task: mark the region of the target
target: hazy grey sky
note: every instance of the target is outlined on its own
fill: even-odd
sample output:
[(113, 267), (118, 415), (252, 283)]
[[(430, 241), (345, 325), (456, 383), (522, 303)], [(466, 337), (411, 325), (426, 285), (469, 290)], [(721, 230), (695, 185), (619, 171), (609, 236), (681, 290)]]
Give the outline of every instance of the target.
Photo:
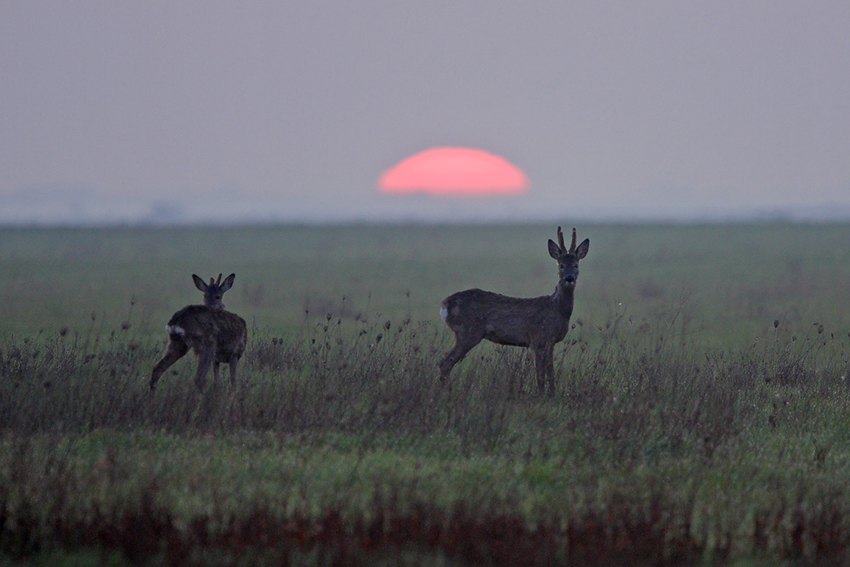
[[(162, 213), (194, 218), (437, 218), (460, 210), (464, 216), (553, 216), (734, 214), (801, 207), (850, 210), (850, 2), (751, 0), (744, 2), (508, 2), (504, 1), (352, 2), (254, 2), (174, 1), (110, 2), (0, 2), (0, 221), (61, 217), (86, 219), (141, 218)], [(471, 145), (501, 155), (527, 172), (531, 190), (523, 197), (460, 200), (380, 195), (374, 185), (382, 171), (413, 152), (444, 145)]]

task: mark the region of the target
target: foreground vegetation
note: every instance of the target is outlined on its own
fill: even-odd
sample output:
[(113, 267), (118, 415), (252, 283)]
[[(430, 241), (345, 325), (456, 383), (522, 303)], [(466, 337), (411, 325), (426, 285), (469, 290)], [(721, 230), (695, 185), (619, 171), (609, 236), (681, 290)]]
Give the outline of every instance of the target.
[[(579, 280), (574, 328), (556, 354), (557, 392), (552, 398), (537, 395), (531, 358), (518, 349), (480, 345), (455, 370), (452, 389), (439, 386), (434, 364), (451, 339), (433, 313), (442, 295), (474, 285), (523, 296), (545, 293), (555, 286), (555, 270), (544, 249), (551, 227), (392, 227), (217, 229), (212, 239), (201, 230), (6, 230), (0, 249), (4, 336), (0, 352), (0, 553), (12, 560), (51, 564), (59, 554), (94, 564), (434, 564), (672, 564), (759, 559), (846, 563), (850, 544), (850, 408), (848, 311), (850, 226), (727, 226), (723, 227), (589, 227), (579, 230), (593, 241)], [(188, 275), (192, 273), (238, 272), (228, 307), (252, 321), (251, 339), (235, 390), (223, 379), (202, 395), (194, 391), (191, 357), (176, 365), (151, 395), (146, 378), (165, 345), (161, 325), (179, 306), (196, 300)]]

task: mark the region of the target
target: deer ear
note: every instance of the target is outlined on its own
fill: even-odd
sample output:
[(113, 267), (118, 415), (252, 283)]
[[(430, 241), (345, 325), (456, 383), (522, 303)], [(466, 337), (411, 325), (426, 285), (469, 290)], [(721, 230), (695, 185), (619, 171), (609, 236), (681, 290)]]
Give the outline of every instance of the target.
[(220, 287), (221, 292), (223, 293), (227, 291), (232, 287), (235, 277), (235, 273), (231, 273), (223, 282)]
[(555, 242), (550, 239), (548, 242), (548, 248), (550, 256), (554, 259), (558, 260), (562, 254), (562, 252), (560, 248)]
[(202, 278), (193, 273), (192, 278), (193, 280), (197, 289), (203, 292), (206, 292), (208, 286), (207, 285)]
[(587, 254), (589, 250), (589, 239), (585, 239), (576, 249), (576, 256), (579, 260), (584, 258)]

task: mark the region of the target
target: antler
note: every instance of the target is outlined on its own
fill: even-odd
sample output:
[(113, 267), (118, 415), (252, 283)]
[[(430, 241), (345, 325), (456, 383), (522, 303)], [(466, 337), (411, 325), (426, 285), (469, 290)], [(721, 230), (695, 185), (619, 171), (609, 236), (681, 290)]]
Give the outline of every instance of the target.
[(569, 251), (570, 254), (574, 254), (576, 250), (576, 229), (574, 226), (572, 229), (572, 234), (571, 243)]
[(564, 239), (561, 227), (559, 226), (557, 229), (557, 233), (559, 248), (560, 246), (561, 253), (565, 253), (566, 252), (566, 248), (564, 243)]

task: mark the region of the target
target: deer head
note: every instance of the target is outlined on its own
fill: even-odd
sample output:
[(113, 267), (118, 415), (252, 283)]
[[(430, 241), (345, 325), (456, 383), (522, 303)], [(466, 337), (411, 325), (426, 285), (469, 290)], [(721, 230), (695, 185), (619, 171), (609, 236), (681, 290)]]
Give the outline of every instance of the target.
[(589, 239), (585, 239), (580, 245), (576, 246), (576, 229), (572, 228), (572, 233), (571, 244), (569, 250), (565, 247), (563, 234), (560, 225), (557, 230), (558, 245), (550, 239), (548, 242), (549, 255), (558, 262), (559, 268), (559, 285), (563, 287), (574, 287), (579, 273), (579, 261), (585, 257), (589, 249)]
[(232, 287), (235, 277), (235, 273), (230, 275), (222, 282), (221, 280), (222, 274), (219, 274), (218, 279), (210, 278), (209, 284), (205, 283), (202, 278), (194, 274), (192, 276), (196, 288), (204, 293), (204, 305), (218, 309), (224, 309), (224, 305), (222, 301), (223, 294)]

